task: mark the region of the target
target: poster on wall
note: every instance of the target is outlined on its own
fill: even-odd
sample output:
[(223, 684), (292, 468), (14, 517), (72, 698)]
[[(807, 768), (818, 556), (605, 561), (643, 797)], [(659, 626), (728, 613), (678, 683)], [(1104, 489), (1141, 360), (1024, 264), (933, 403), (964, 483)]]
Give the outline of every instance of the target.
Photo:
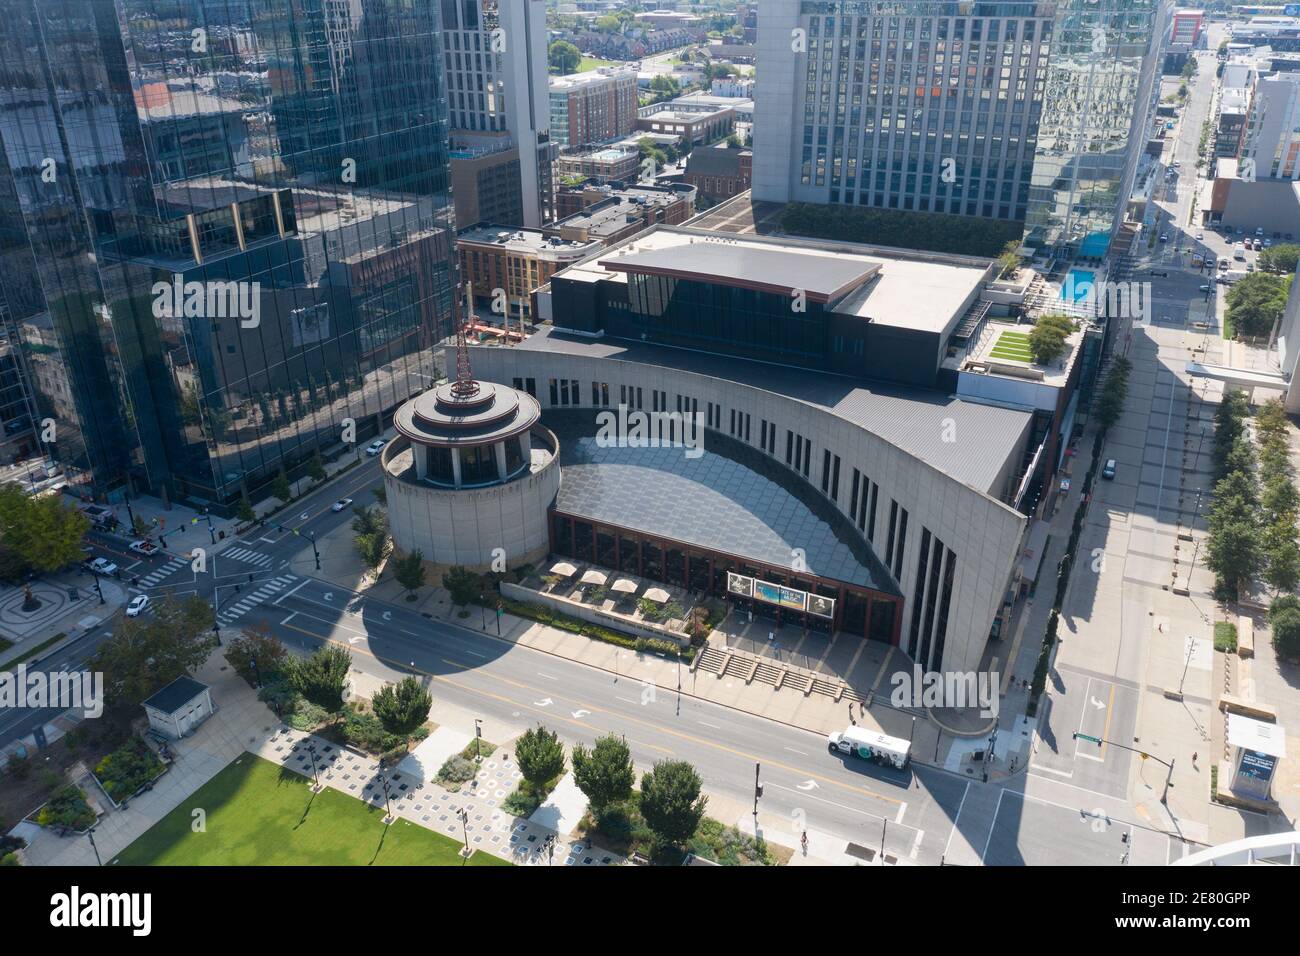
[(755, 579), (753, 583), (755, 599), (775, 604), (785, 608), (801, 611), (805, 610), (806, 598), (806, 592)]
[(819, 595), (809, 594), (807, 600), (807, 609), (809, 613), (826, 618), (834, 618), (834, 612), (836, 599)]
[(754, 582), (752, 578), (728, 571), (727, 586), (728, 592), (735, 595), (748, 598), (753, 596), (753, 586)]

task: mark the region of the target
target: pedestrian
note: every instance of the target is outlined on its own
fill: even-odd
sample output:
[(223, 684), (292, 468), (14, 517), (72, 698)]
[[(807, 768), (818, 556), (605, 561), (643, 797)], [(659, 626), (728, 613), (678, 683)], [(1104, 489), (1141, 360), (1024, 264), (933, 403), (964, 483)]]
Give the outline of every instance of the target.
[(1192, 763), (1195, 768), (1196, 766), (1198, 756), (1198, 752), (1193, 752), (1192, 757)]
[(856, 726), (856, 720), (855, 720), (851, 701), (848, 705), (848, 712), (851, 724)]
[(806, 831), (802, 831), (801, 840), (801, 845), (804, 855), (808, 854), (807, 853), (808, 845), (808, 839), (807, 835)]

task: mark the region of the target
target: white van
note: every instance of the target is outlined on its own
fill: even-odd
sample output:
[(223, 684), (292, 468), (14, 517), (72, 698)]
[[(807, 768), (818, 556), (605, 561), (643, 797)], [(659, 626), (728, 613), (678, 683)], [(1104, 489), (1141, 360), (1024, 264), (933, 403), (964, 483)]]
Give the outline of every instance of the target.
[(902, 769), (906, 767), (910, 760), (910, 741), (892, 737), (856, 726), (850, 726), (844, 732), (828, 734), (828, 748), (831, 753), (856, 755), (860, 758)]
[(1234, 259), (1239, 260), (1245, 260), (1245, 250), (1244, 243), (1239, 243), (1234, 244), (1233, 255)]

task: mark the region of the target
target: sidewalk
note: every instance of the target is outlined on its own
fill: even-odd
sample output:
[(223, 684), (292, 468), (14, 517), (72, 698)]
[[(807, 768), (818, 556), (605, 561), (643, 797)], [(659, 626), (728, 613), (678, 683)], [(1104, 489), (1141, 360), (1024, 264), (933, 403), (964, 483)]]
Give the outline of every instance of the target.
[[(0, 589), (0, 637), (11, 644), (0, 651), (0, 668), (41, 646), (40, 656), (25, 660), (29, 666), (57, 651), (64, 641), (46, 644), (60, 635), (68, 640), (80, 637), (111, 619), (130, 597), (125, 583), (108, 578), (100, 578), (105, 604), (100, 604), (93, 577), (70, 570), (33, 583), (32, 594), (43, 603), (33, 612), (23, 612), (24, 592), (19, 586)], [(78, 596), (74, 599), (70, 596), (74, 587)]]

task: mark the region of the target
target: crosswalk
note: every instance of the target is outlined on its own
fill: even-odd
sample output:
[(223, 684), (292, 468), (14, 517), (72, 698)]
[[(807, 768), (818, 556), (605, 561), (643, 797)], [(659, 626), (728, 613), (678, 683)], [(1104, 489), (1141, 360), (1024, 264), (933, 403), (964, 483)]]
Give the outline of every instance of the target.
[(188, 564), (188, 560), (184, 558), (176, 558), (140, 579), (140, 587), (145, 588), (151, 588), (156, 586), (167, 577)]
[(274, 563), (274, 558), (260, 553), (251, 549), (240, 547), (223, 550), (220, 556), (234, 558), (242, 562), (259, 567), (266, 567)]
[(298, 579), (296, 575), (286, 574), (269, 580), (259, 588), (226, 605), (217, 616), (218, 623), (223, 626), (232, 624), (246, 613), (267, 600), (281, 593)]

